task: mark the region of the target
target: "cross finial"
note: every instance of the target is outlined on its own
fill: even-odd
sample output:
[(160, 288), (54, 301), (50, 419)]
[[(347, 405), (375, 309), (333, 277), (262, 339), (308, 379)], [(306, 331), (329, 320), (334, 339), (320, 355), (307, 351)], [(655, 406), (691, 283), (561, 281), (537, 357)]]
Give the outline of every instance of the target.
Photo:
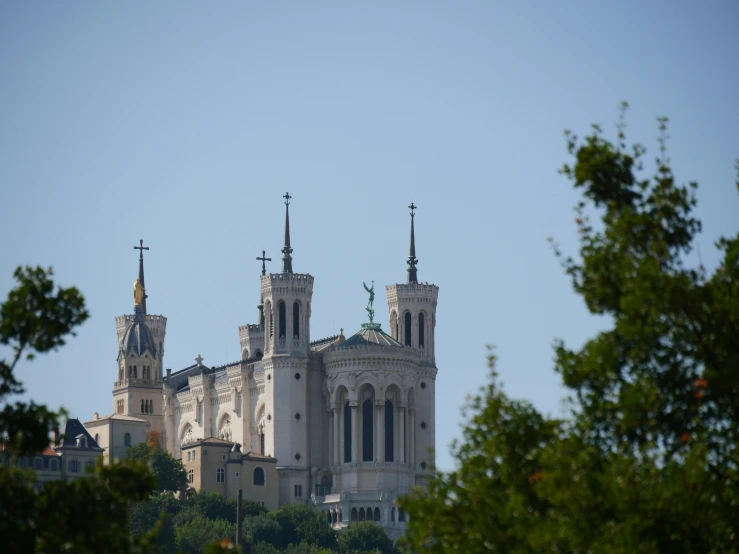
[(149, 247), (143, 247), (143, 239), (140, 239), (140, 246), (136, 246), (132, 247), (135, 249), (139, 249), (140, 251), (140, 259), (143, 259), (143, 250), (149, 250)]
[(195, 362), (196, 360), (197, 365), (200, 366), (202, 365), (203, 358), (199, 353), (194, 359)]
[(285, 205), (288, 206), (289, 206), (290, 202), (290, 199), (293, 197), (289, 195), (289, 192), (286, 192), (284, 196), (283, 194), (283, 198), (285, 198)]
[(272, 259), (270, 258), (264, 257), (266, 256), (266, 252), (264, 249), (262, 252), (262, 257), (257, 257), (256, 260), (261, 261), (262, 261), (262, 276), (266, 275), (266, 268), (265, 261), (272, 261)]
[(411, 211), (411, 215), (413, 218), (414, 214), (414, 213), (417, 208), (417, 206), (412, 202), (408, 207)]

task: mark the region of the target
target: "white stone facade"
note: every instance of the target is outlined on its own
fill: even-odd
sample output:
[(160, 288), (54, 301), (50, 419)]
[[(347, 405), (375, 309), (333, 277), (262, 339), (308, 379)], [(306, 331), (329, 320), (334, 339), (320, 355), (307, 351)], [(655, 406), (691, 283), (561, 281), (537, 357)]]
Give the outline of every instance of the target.
[[(118, 378), (114, 387), (114, 412), (147, 421), (148, 432), (160, 432), (159, 442), (180, 460), (183, 448), (205, 439), (218, 439), (240, 443), (242, 451), (275, 458), (279, 485), (279, 503), (309, 502), (325, 512), (328, 521), (337, 529), (365, 519), (379, 522), (393, 537), (402, 533), (406, 516), (397, 509), (396, 499), (417, 486), (424, 487), (432, 475), (435, 440), (435, 332), (438, 286), (413, 282), (386, 286), (389, 326), (388, 335), (375, 323), (364, 324), (358, 333), (346, 339), (343, 334), (311, 342), (311, 310), (314, 276), (293, 272), (287, 216), (282, 273), (262, 273), (260, 287), (259, 323), (238, 327), (241, 360), (221, 366), (208, 366), (199, 355), (195, 364), (178, 371), (161, 373), (167, 318), (143, 314), (151, 335), (139, 329), (134, 341), (130, 330), (142, 323), (142, 315), (120, 317), (116, 321), (119, 344)], [(409, 281), (416, 278), (415, 251), (412, 231)], [(152, 366), (144, 377), (130, 368), (143, 366)]]

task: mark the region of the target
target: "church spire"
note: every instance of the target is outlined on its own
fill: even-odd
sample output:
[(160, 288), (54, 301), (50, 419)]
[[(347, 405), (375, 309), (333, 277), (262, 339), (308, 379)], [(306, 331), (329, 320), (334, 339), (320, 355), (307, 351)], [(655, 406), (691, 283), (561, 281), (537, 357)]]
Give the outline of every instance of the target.
[(293, 250), (290, 245), (289, 213), (289, 207), (291, 196), (287, 192), (283, 197), (285, 201), (286, 210), (284, 248), (283, 246), (282, 251), (283, 255), (282, 260), (283, 262), (282, 273), (293, 273), (292, 266), (292, 261), (291, 254)]
[(417, 206), (412, 202), (409, 206), (411, 217), (410, 242), (409, 256), (407, 261), (408, 267), (408, 283), (417, 283), (417, 260), (415, 254), (414, 215)]
[(146, 293), (144, 277), (143, 250), (149, 250), (149, 247), (143, 247), (143, 239), (140, 239), (140, 245), (132, 248), (140, 250), (139, 269), (138, 277), (134, 284), (134, 308), (135, 320), (143, 321), (144, 317), (146, 314), (146, 299), (148, 296)]

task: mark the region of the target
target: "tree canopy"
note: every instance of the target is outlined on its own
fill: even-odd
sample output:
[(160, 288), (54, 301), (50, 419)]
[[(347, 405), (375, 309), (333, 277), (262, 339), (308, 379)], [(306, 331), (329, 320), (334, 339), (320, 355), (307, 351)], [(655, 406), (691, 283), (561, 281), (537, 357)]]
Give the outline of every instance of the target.
[(509, 398), (502, 389), (491, 352), (489, 384), (469, 403), (462, 441), (453, 448), (459, 469), (436, 475), (426, 496), (416, 492), (401, 503), (410, 515), (406, 540), (411, 550), (435, 552), (477, 552), (728, 553), (739, 553), (739, 489), (737, 461), (739, 431), (739, 235), (715, 241), (721, 262), (714, 271), (704, 267), (693, 249), (702, 227), (695, 214), (697, 184), (679, 185), (674, 178), (667, 150), (667, 120), (660, 119), (655, 174), (644, 177), (645, 147), (626, 145), (624, 117), (620, 118), (615, 141), (607, 140), (598, 126), (583, 140), (567, 132), (567, 148), (573, 160), (561, 170), (583, 197), (575, 208), (575, 225), (579, 240), (579, 256), (566, 257), (554, 242), (555, 254), (591, 313), (606, 316), (611, 325), (578, 348), (555, 342), (555, 368), (569, 392), (569, 416), (559, 419), (542, 415), (530, 403)]
[(158, 491), (179, 491), (187, 488), (187, 474), (181, 461), (174, 459), (170, 453), (155, 444), (140, 443), (130, 448), (127, 453), (127, 458), (147, 464), (156, 477)]
[[(14, 372), (20, 360), (32, 360), (36, 354), (52, 351), (64, 345), (68, 335), (74, 335), (74, 329), (88, 318), (83, 297), (76, 288), (57, 288), (53, 282), (51, 269), (20, 267), (14, 273), (17, 284), (0, 308), (0, 344), (12, 347), (13, 358), (11, 362), (0, 360), (0, 400), (6, 403), (0, 415), (0, 432), (6, 443), (7, 465), (0, 464), (0, 531), (4, 552), (76, 552), (80, 553), (113, 552), (154, 552), (153, 539), (157, 528), (134, 539), (128, 530), (126, 504), (146, 498), (154, 487), (154, 476), (141, 464), (122, 463), (105, 467), (99, 459), (93, 475), (68, 482), (60, 481), (47, 482), (36, 491), (35, 472), (14, 467), (18, 456), (32, 455), (47, 447), (51, 430), (58, 427), (60, 415), (32, 402), (9, 403), (7, 397), (25, 392)], [(155, 519), (150, 522), (150, 527), (159, 525)]]

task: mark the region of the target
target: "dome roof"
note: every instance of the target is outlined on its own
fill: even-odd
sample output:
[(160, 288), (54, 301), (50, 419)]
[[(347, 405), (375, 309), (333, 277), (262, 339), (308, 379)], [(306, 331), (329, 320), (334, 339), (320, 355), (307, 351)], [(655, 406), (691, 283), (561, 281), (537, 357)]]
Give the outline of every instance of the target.
[(381, 328), (380, 324), (376, 323), (364, 323), (360, 331), (347, 339), (337, 347), (339, 349), (362, 345), (375, 346), (382, 346), (405, 347), (400, 342), (385, 333)]
[(130, 325), (125, 334), (121, 343), (121, 352), (125, 355), (132, 352), (139, 356), (147, 350), (151, 352), (152, 356), (156, 357), (157, 353), (156, 344), (150, 330), (146, 324), (142, 322), (135, 322)]

